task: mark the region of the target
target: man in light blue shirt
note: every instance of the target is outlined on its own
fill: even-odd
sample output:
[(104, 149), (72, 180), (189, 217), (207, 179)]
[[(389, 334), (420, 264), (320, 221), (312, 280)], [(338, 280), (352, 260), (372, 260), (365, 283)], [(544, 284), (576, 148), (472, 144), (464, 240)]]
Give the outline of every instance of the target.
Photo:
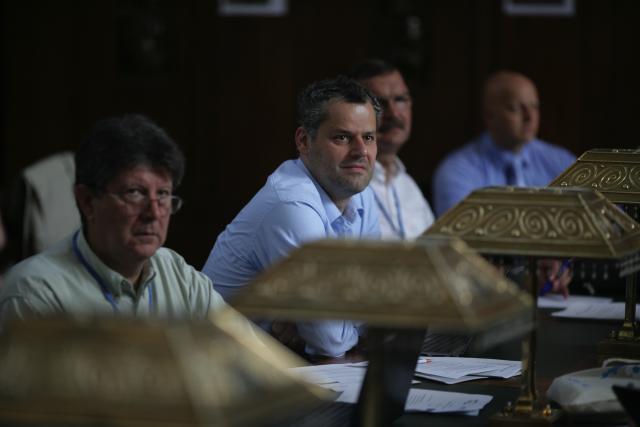
[(485, 84), (483, 102), (484, 119), (487, 131), (466, 145), (448, 155), (439, 165), (434, 175), (433, 184), (433, 200), (436, 214), (441, 215), (459, 202), (475, 189), (495, 185), (532, 186), (545, 186), (575, 161), (575, 156), (566, 149), (540, 140), (536, 138), (539, 124), (539, 104), (537, 90), (532, 81), (523, 75), (510, 71), (500, 71), (491, 76)]
[[(212, 279), (215, 287), (227, 301), (233, 302), (234, 294), (261, 272), (303, 243), (324, 238), (379, 239), (379, 219), (372, 191), (368, 187), (373, 171), (377, 151), (376, 132), (380, 111), (380, 105), (369, 92), (353, 80), (339, 77), (310, 84), (298, 97), (298, 127), (295, 132), (295, 142), (300, 158), (283, 162), (268, 179), (265, 185), (241, 211), (219, 236), (202, 271)], [(357, 344), (359, 336), (358, 324), (347, 321), (297, 322), (297, 333), (306, 343), (305, 350), (308, 354), (333, 357), (340, 356)]]

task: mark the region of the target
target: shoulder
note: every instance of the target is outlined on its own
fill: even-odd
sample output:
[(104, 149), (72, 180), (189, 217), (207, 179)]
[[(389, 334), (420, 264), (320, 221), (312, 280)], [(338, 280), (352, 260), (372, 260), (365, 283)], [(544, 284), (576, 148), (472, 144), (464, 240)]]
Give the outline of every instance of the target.
[(399, 192), (399, 197), (405, 201), (410, 200), (414, 203), (424, 205), (430, 210), (429, 205), (422, 191), (418, 185), (415, 181), (408, 173), (404, 172), (398, 176)]
[(0, 291), (0, 309), (10, 301), (22, 301), (21, 305), (26, 304), (43, 313), (52, 310), (56, 311), (59, 304), (60, 295), (65, 294), (66, 289), (58, 289), (57, 284), (66, 285), (77, 282), (78, 266), (67, 254), (59, 252), (44, 252), (26, 259), (12, 267), (5, 277), (5, 281)]
[(9, 287), (21, 282), (28, 280), (36, 280), (40, 279), (45, 281), (50, 280), (55, 277), (59, 277), (79, 268), (76, 262), (71, 249), (66, 247), (71, 245), (66, 240), (50, 250), (37, 254), (26, 259), (13, 266), (8, 272), (5, 278), (5, 287)]
[[(482, 147), (481, 140), (476, 139), (453, 151), (444, 158), (437, 167), (434, 173), (434, 185), (440, 185), (447, 181), (454, 179), (457, 181), (463, 178), (468, 178), (482, 172), (486, 166), (487, 160), (487, 151)], [(459, 172), (464, 170), (464, 175)]]
[(537, 151), (542, 151), (548, 153), (550, 152), (560, 154), (564, 156), (575, 158), (575, 155), (565, 147), (545, 141), (537, 139), (532, 141), (532, 147)]
[(422, 193), (419, 187), (411, 175), (405, 171), (402, 171), (398, 176), (398, 183), (401, 187), (401, 188), (415, 192), (419, 192), (421, 196)]
[(271, 236), (275, 233), (280, 233), (293, 237), (298, 236), (302, 241), (312, 237), (318, 238), (323, 237), (326, 233), (326, 227), (328, 223), (328, 219), (326, 213), (315, 205), (302, 202), (283, 202), (273, 207), (265, 217), (261, 227), (262, 233)]
[(479, 162), (482, 162), (486, 156), (486, 152), (482, 148), (481, 140), (477, 139), (469, 142), (461, 147), (456, 149), (447, 155), (445, 157), (440, 163), (436, 171), (442, 172), (453, 167), (457, 168), (461, 165), (474, 165)]
[(267, 186), (274, 191), (279, 201), (286, 202), (301, 202), (314, 205), (321, 204), (321, 199), (317, 188), (312, 180), (305, 171), (301, 161), (297, 160), (288, 160), (281, 164), (267, 180)]
[(576, 157), (573, 153), (564, 147), (544, 141), (537, 139), (531, 141), (531, 148), (532, 154), (541, 160), (558, 165), (564, 168), (568, 167), (575, 161)]
[(160, 247), (152, 257), (151, 261), (156, 272), (158, 274), (164, 278), (168, 278), (173, 277), (178, 279), (179, 283), (186, 284), (193, 284), (194, 281), (201, 281), (208, 282), (209, 280), (206, 276), (195, 269), (194, 267), (187, 263), (183, 257), (173, 250), (165, 247)]
[(268, 178), (265, 184), (243, 208), (220, 236), (232, 236), (236, 238), (249, 238), (263, 227), (265, 222), (273, 222), (283, 209), (293, 210), (298, 209), (306, 210), (310, 207), (319, 211), (321, 204), (320, 195), (310, 179), (297, 165), (295, 161), (289, 160), (281, 164)]

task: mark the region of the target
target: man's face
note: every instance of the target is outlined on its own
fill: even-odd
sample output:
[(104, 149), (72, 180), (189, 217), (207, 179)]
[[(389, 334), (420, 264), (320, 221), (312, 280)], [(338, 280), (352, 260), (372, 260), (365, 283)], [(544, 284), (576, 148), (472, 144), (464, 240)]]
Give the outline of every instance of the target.
[[(172, 180), (169, 174), (160, 169), (153, 169), (147, 166), (135, 166), (116, 175), (101, 193), (91, 197), (83, 210), (89, 239), (93, 250), (110, 267), (146, 261), (165, 243), (172, 210), (160, 206), (157, 201), (158, 197), (165, 197), (172, 193)], [(127, 199), (141, 196), (138, 192), (148, 196), (152, 201), (140, 204), (131, 204)]]
[(377, 152), (376, 137), (376, 116), (371, 103), (358, 104), (341, 101), (333, 101), (328, 104), (327, 111), (327, 116), (318, 129), (314, 139), (302, 128), (296, 129), (296, 143), (302, 159), (310, 172), (332, 199), (339, 207), (347, 202), (350, 197), (364, 190), (370, 182)]
[(536, 88), (530, 81), (520, 78), (513, 78), (506, 81), (502, 89), (489, 101), (485, 111), (487, 128), (497, 144), (505, 148), (517, 151), (525, 144), (537, 136), (539, 124), (539, 102)]
[(377, 76), (361, 81), (361, 84), (371, 91), (379, 100), (383, 109), (383, 114), (381, 123), (378, 134), (378, 146), (380, 153), (389, 154), (396, 154), (402, 146), (410, 137), (412, 120), (412, 101), (407, 87), (401, 74), (397, 71)]

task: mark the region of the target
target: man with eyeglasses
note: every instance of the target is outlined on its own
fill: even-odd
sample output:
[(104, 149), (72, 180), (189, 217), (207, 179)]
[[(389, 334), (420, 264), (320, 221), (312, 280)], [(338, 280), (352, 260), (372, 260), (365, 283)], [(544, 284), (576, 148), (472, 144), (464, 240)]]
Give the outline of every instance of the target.
[(404, 240), (412, 240), (419, 236), (433, 223), (434, 217), (432, 210), (415, 181), (406, 171), (405, 167), (397, 154), (410, 137), (412, 121), (412, 101), (410, 93), (401, 73), (395, 66), (379, 59), (366, 59), (353, 66), (350, 75), (375, 95), (383, 108), (382, 120), (378, 130), (378, 152), (374, 174), (370, 185), (374, 192), (376, 204), (379, 210), (381, 234), (383, 239)]
[(210, 280), (185, 262), (176, 252), (162, 247), (166, 238), (171, 215), (180, 209), (183, 200), (173, 194), (184, 174), (184, 157), (179, 148), (164, 131), (148, 119), (137, 114), (99, 121), (76, 153), (76, 179), (74, 189), (76, 202), (81, 214), (82, 228), (53, 248), (23, 261), (10, 270), (0, 294), (0, 325), (11, 319), (54, 314), (79, 315), (119, 315), (140, 317), (153, 316), (171, 319), (186, 318), (204, 318), (209, 312), (226, 306), (221, 297), (213, 288)]

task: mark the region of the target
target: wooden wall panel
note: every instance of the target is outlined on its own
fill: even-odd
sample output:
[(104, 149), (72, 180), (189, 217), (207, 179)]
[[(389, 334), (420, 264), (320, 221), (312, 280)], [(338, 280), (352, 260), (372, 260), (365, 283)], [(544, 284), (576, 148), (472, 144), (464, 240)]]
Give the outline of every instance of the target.
[(521, 70), (538, 82), (542, 104), (542, 137), (570, 148), (576, 155), (592, 147), (637, 147), (635, 123), (640, 93), (634, 55), (640, 34), (638, 1), (618, 0), (613, 2), (577, 1), (577, 16), (564, 18), (504, 16), (499, 0), (476, 1), (472, 0), (361, 0), (353, 1), (291, 0), (289, 14), (283, 17), (218, 17), (215, 2), (204, 0), (73, 1), (5, 0), (2, 4), (2, 88), (0, 184), (5, 185), (22, 167), (54, 151), (74, 148), (94, 121), (102, 117), (127, 112), (144, 112), (164, 126), (183, 148), (188, 159), (187, 176), (180, 192), (187, 201), (183, 211), (174, 218), (168, 244), (199, 268), (218, 234), (264, 182), (268, 174), (285, 159), (294, 157), (295, 95), (307, 83), (346, 71), (353, 62), (366, 56), (396, 57), (404, 64), (414, 99), (414, 135), (400, 155), (427, 195), (434, 168), (446, 153), (468, 141), (482, 129), (480, 106), (481, 84), (490, 72), (506, 67)]

